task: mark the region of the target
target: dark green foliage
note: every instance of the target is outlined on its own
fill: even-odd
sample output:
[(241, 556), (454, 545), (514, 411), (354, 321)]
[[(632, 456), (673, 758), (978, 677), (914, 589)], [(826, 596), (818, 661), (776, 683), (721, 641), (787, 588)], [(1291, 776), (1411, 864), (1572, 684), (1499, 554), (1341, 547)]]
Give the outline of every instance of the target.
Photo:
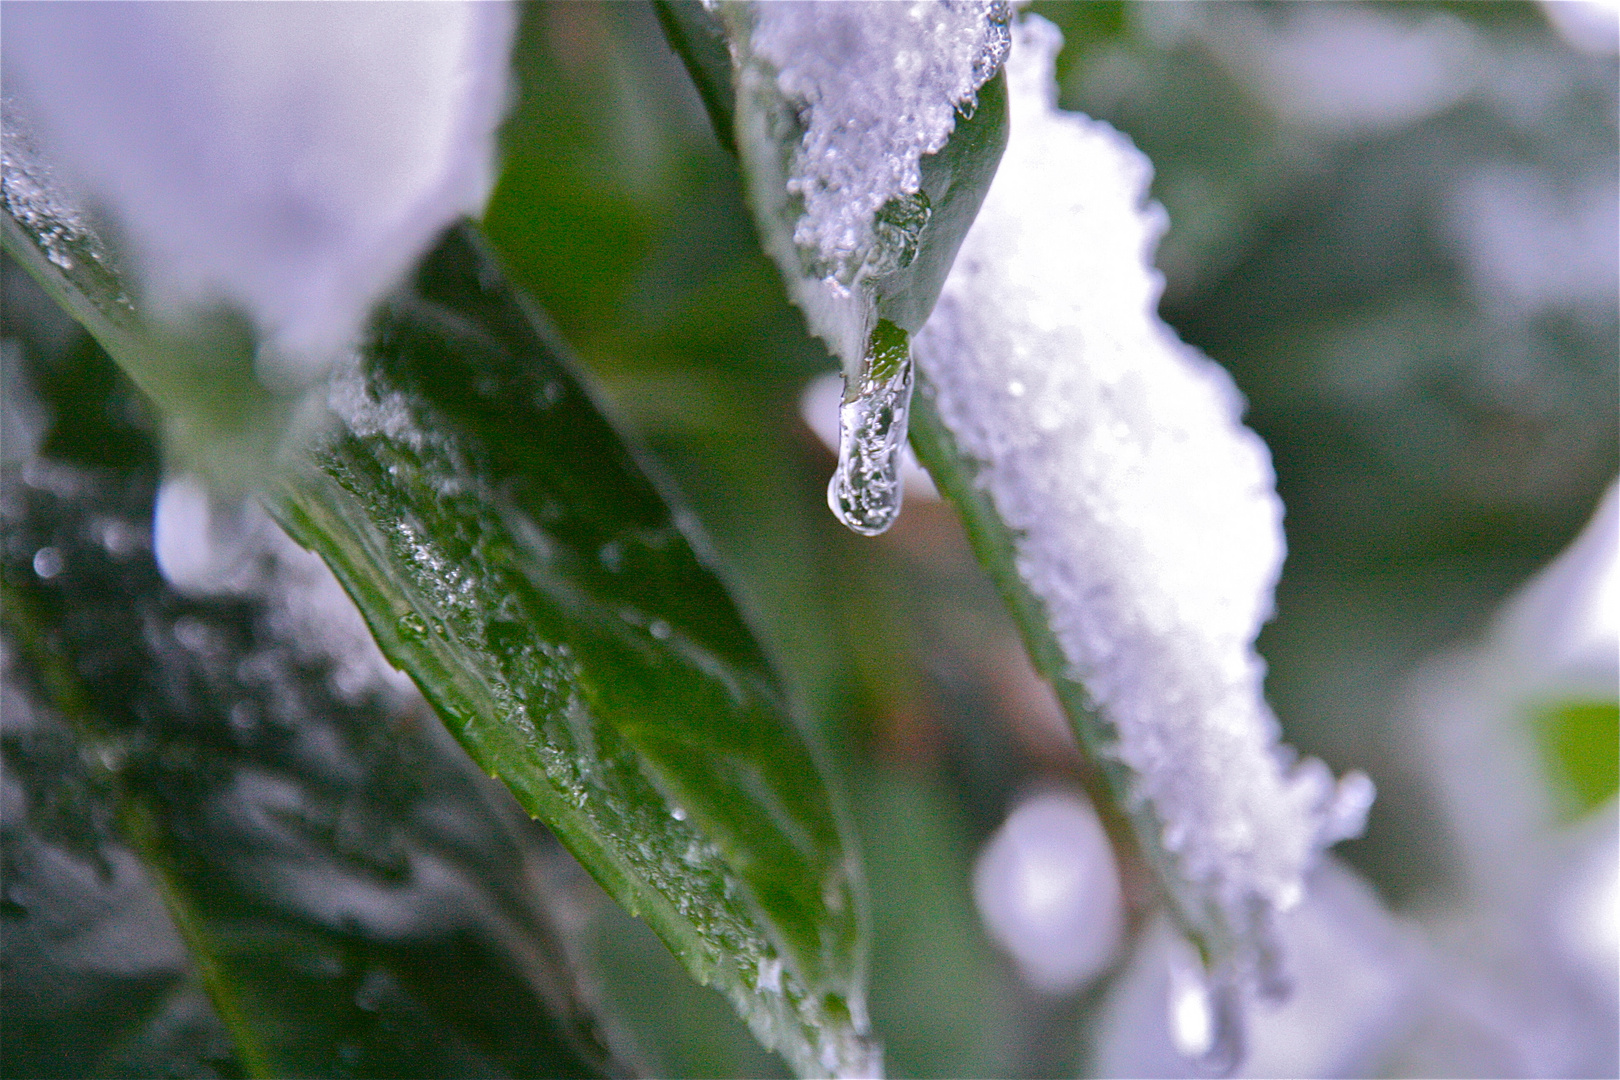
[(288, 486), (277, 513), (295, 536), (323, 554), (357, 602), (387, 655), (411, 673), (474, 761), (504, 780), (530, 812), (546, 821), (610, 894), (656, 929), (697, 978), (728, 991), (766, 1039), (802, 1068), (815, 1070), (822, 1050), (851, 1039), (845, 1003), (861, 999), (861, 883), (813, 761), (757, 645), (721, 585), (692, 548), (696, 524), (676, 518), (528, 307), (505, 287), (498, 268), (469, 226), (452, 230), (422, 264), (414, 281), (380, 308), (366, 352), (364, 399), (316, 457), (320, 471)]
[[(7, 1075), (15, 1075), (504, 1076), (605, 1076), (612, 1060), (577, 993), (531, 874), (547, 845), (416, 711), (401, 712), (379, 697), (346, 700), (306, 642), (291, 641), (263, 596), (187, 598), (163, 582), (152, 555), (151, 519), (160, 470), (141, 407), (100, 351), (77, 335), (60, 357), (31, 356), (48, 426), (40, 453), (4, 472), (4, 626), (7, 656), (6, 769), (24, 811), (6, 818)], [(95, 386), (105, 409), (86, 410), (85, 386)], [(8, 384), (9, 408), (30, 388)]]

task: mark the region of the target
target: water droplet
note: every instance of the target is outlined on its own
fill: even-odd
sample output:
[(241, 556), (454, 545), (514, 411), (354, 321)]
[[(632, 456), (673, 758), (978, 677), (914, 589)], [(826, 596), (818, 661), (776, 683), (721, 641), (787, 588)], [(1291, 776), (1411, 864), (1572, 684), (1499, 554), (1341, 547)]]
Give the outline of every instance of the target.
[(1208, 973), (1194, 948), (1183, 939), (1171, 950), (1169, 967), (1168, 1018), (1172, 1040), (1177, 1050), (1203, 1076), (1226, 1076), (1236, 1069), (1244, 1054), (1242, 1008), (1237, 987), (1231, 979)]
[(413, 641), (422, 641), (426, 639), (428, 634), (428, 627), (422, 617), (413, 612), (409, 612), (397, 618), (396, 629), (402, 638)]
[(659, 640), (668, 640), (672, 633), (672, 629), (669, 623), (661, 619), (654, 618), (648, 623), (648, 631), (655, 638)]
[(63, 566), (63, 558), (58, 549), (52, 546), (45, 546), (37, 550), (33, 556), (32, 565), (35, 575), (44, 580), (49, 580), (61, 573)]
[(17, 887), (13, 882), (0, 883), (0, 915), (15, 918), (26, 916), (33, 897), (28, 891)]
[(874, 276), (886, 275), (910, 266), (917, 254), (923, 232), (931, 217), (931, 205), (925, 193), (919, 191), (894, 197), (879, 209), (874, 217), (873, 230), (875, 242), (866, 259), (867, 272)]
[(840, 914), (846, 909), (846, 892), (848, 888), (848, 879), (842, 866), (834, 866), (823, 878), (821, 891), (823, 904), (831, 914)]
[(544, 411), (549, 409), (561, 400), (564, 395), (564, 387), (555, 380), (546, 380), (534, 395), (534, 402), (537, 409)]
[(115, 559), (122, 559), (128, 556), (143, 540), (142, 530), (116, 519), (103, 519), (100, 523), (99, 538), (104, 549)]
[(612, 572), (618, 572), (622, 567), (625, 553), (624, 546), (620, 541), (615, 540), (604, 543), (598, 551), (599, 558), (605, 568)]
[(671, 817), (677, 821), (685, 821), (687, 818), (687, 813), (684, 808), (677, 805), (672, 807), (670, 811)]
[(828, 489), (828, 504), (842, 523), (859, 534), (873, 536), (884, 532), (899, 514), (904, 493), (899, 473), (901, 452), (905, 444), (913, 374), (907, 334), (893, 323), (882, 319), (873, 331), (858, 391), (851, 401), (847, 385), (845, 399), (840, 409), (839, 463)]
[(229, 715), (229, 720), (233, 729), (244, 734), (252, 731), (259, 719), (260, 712), (256, 703), (246, 700), (242, 700), (235, 703), (231, 708)]
[(114, 773), (118, 772), (123, 768), (126, 756), (124, 747), (120, 743), (107, 742), (96, 744), (89, 753), (80, 755), (93, 765), (98, 765), (102, 768)]
[(354, 1004), (363, 1011), (376, 1012), (381, 1008), (391, 988), (391, 981), (388, 976), (377, 970), (368, 971), (354, 995)]

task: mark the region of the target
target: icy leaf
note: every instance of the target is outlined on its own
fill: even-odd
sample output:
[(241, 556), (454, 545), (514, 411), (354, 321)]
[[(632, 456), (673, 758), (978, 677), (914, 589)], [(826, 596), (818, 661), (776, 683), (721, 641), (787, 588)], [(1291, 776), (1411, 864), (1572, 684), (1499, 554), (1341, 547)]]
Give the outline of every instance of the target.
[[(765, 248), (782, 271), (790, 296), (844, 367), (846, 413), (840, 465), (828, 501), (841, 520), (860, 533), (882, 532), (898, 513), (901, 490), (893, 446), (904, 442), (910, 382), (873, 374), (924, 322), (998, 161), (1005, 136), (1004, 98), (999, 72), (1008, 44), (1008, 9), (1003, 2), (726, 4), (719, 9), (733, 58), (735, 140)], [(672, 5), (664, 23), (701, 87), (718, 84), (695, 13)]]
[(276, 508), (282, 523), (331, 563), (392, 661), (409, 671), (475, 761), (505, 782), (528, 811), (543, 819), (615, 899), (654, 928), (696, 978), (725, 992), (761, 1039), (804, 1074), (871, 1074), (879, 1062), (865, 1034), (863, 884), (816, 763), (785, 706), (775, 675), (724, 589), (694, 546), (695, 526), (670, 508), (530, 309), (509, 290), (470, 225), (452, 231), (379, 314), (360, 364), (334, 382), (332, 402), (345, 427), (316, 455), (319, 467), (288, 487)]
[(928, 324), (913, 340), (920, 381), (913, 443), (944, 491), (962, 510), (984, 561), (1001, 580), (1043, 672), (1055, 682), (1085, 745), (1102, 758), (1185, 930), (1193, 935), (1216, 983), (1252, 978), (1274, 981), (1274, 916), (1300, 902), (1306, 875), (1326, 845), (1359, 831), (1372, 789), (1358, 773), (1337, 784), (1318, 761), (1294, 761), (1262, 696), (1263, 665), (1252, 649), (1283, 557), (1281, 514), (1266, 449), (1238, 420), (1242, 403), (1225, 372), (1178, 340), (1154, 312), (1160, 283), (1149, 262), (1164, 214), (1144, 205), (1150, 166), (1125, 138), (1105, 125), (1055, 110), (1051, 63), (1062, 39), (1051, 25), (1031, 16), (1019, 24), (1009, 68), (1012, 135), (1005, 157)]
[[(606, 419), (531, 307), (514, 293), (469, 224), (443, 238), (410, 285), (384, 303), (364, 351), (330, 384), (329, 407), (343, 422), (309, 468), (290, 469), (276, 511), (284, 527), (327, 559), (392, 662), (408, 671), (479, 766), (505, 782), (528, 812), (543, 819), (616, 900), (651, 924), (695, 978), (723, 990), (765, 1044), (781, 1051), (801, 1074), (874, 1074), (880, 1059), (865, 1031), (864, 884), (816, 762), (788, 711), (776, 677), (718, 578), (694, 549), (695, 525), (675, 512)], [(6, 245), (92, 331), (113, 325), (108, 292), (86, 294), (8, 214)], [(101, 341), (126, 370), (137, 374), (157, 338), (141, 313), (133, 309)]]

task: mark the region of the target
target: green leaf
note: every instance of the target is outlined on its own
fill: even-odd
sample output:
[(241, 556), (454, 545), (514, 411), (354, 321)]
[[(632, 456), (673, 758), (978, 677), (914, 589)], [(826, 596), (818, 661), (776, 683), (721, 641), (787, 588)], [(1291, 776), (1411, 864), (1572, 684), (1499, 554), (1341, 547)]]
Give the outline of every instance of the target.
[(654, 9), (667, 40), (681, 58), (699, 93), (717, 137), (723, 147), (734, 156), (737, 152), (734, 132), (735, 120), (735, 93), (732, 81), (731, 59), (724, 29), (701, 0), (654, 0)]
[[(799, 119), (777, 87), (774, 74), (749, 57), (746, 38), (752, 19), (745, 5), (733, 5), (719, 18), (697, 4), (670, 0), (658, 4), (662, 26), (703, 96), (722, 143), (739, 154), (762, 243), (783, 274), (791, 296), (804, 311), (810, 327), (842, 361), (850, 384), (866, 376), (869, 340), (881, 318), (912, 334), (920, 328), (931, 312), (948, 271), (986, 193), (1007, 140), (1006, 76), (999, 71), (978, 90), (976, 104), (958, 109), (952, 135), (939, 152), (922, 157), (920, 191), (891, 200), (875, 215), (879, 242), (895, 254), (888, 269), (864, 275), (844, 297), (826, 289), (822, 271), (810, 263), (794, 241), (794, 228), (803, 206), (789, 191), (787, 169), (803, 132)], [(730, 57), (713, 43), (730, 39)], [(722, 98), (728, 87), (735, 96), (730, 106)]]
[(865, 1070), (860, 875), (809, 749), (789, 716), (773, 673), (721, 584), (692, 548), (693, 524), (678, 519), (595, 404), (532, 311), (502, 285), (498, 269), (470, 226), (453, 230), (376, 318), (363, 375), (344, 388), (347, 428), (316, 455), (320, 466), (286, 489), (276, 511), (291, 533), (323, 554), (358, 603), (387, 655), (411, 673), (475, 761), (507, 783), (527, 810), (543, 819), (618, 901), (647, 920), (698, 979), (725, 990), (764, 1040), (804, 1072)]
[(1550, 773), (1571, 817), (1579, 816), (1609, 801), (1620, 787), (1620, 705), (1613, 701), (1573, 699), (1549, 703), (1534, 711), (1532, 724)]
[[(58, 418), (43, 440), (44, 455), (5, 467), (3, 561), (0, 565), (7, 670), (5, 767), (25, 810), (5, 825), (8, 947), (41, 960), (7, 980), (25, 996), (8, 1000), (8, 1062), (26, 1073), (302, 1076), (601, 1075), (625, 1071), (601, 1042), (532, 881), (545, 847), (443, 737), (382, 699), (344, 700), (325, 663), (287, 633), (268, 596), (182, 597), (160, 577), (149, 538), (160, 469), (139, 405), (98, 350), (77, 348), (50, 367), (35, 357), (44, 414)], [(65, 888), (63, 875), (98, 881), (100, 889)], [(26, 388), (8, 379), (8, 410)], [(87, 382), (106, 391), (86, 399)]]
[[(322, 554), (360, 608), (388, 657), (411, 674), (480, 768), (505, 781), (528, 812), (543, 819), (617, 900), (649, 922), (695, 977), (726, 992), (760, 1038), (804, 1073), (872, 1071), (876, 1052), (865, 1040), (863, 894), (860, 872), (815, 761), (789, 714), (774, 675), (717, 577), (691, 548), (695, 526), (676, 515), (600, 412), (531, 309), (516, 297), (470, 227), (454, 229), (425, 261), (415, 282), (381, 307), (362, 365), (337, 390), (350, 420), (293, 480), (285, 473), (273, 510), (292, 534)], [(138, 314), (118, 315), (113, 291), (82, 292), (45, 250), (52, 225), (27, 230), (8, 220), (5, 246), (136, 375), (159, 340)], [(182, 420), (189, 418), (185, 398), (153, 396)]]

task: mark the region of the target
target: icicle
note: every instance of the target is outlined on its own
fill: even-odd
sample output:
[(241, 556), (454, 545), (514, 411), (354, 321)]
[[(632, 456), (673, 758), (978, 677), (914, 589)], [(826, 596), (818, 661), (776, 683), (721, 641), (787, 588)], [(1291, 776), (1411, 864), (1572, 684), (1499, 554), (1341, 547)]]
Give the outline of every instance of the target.
[(1175, 1048), (1202, 1076), (1228, 1076), (1244, 1057), (1244, 1028), (1241, 998), (1237, 987), (1232, 980), (1206, 970), (1194, 947), (1182, 938), (1170, 951), (1169, 978), (1167, 1001), (1169, 1031)]
[(903, 487), (900, 475), (913, 383), (913, 366), (906, 334), (893, 324), (883, 320), (874, 331), (861, 378), (852, 388), (848, 382), (840, 409), (839, 463), (827, 489), (829, 506), (841, 522), (855, 532), (869, 536), (880, 534), (891, 525), (901, 510)]

